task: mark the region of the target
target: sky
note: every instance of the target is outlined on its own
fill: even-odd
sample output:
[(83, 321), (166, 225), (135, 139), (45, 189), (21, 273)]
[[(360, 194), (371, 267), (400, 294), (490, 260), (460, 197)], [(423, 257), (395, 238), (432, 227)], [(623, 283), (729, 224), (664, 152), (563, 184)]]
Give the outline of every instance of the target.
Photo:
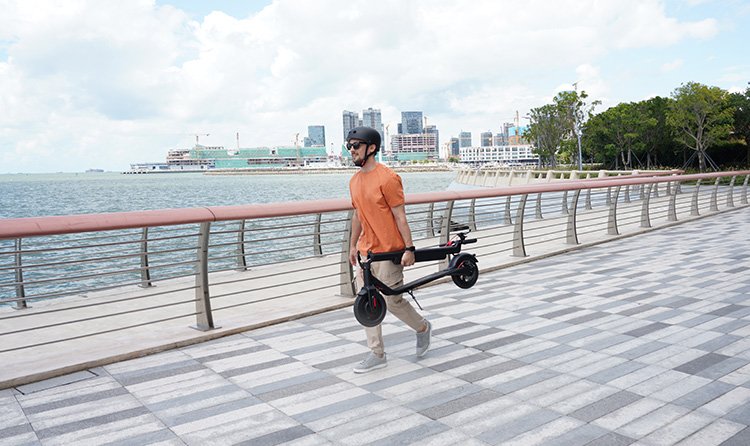
[(428, 123), (437, 125), (443, 142), (463, 131), (471, 131), (477, 144), (480, 131), (500, 132), (502, 124), (548, 103), (558, 92), (576, 87), (602, 103), (597, 111), (622, 103), (669, 95), (684, 82), (694, 81), (732, 91), (744, 91), (750, 80), (750, 0), (364, 0), (208, 0), (0, 0), (0, 173), (71, 172), (97, 168), (113, 171), (128, 170), (130, 163), (164, 161), (168, 149), (192, 147), (198, 134), (201, 144), (235, 147), (238, 132), (241, 147), (284, 146), (306, 135), (308, 125), (325, 125), (328, 146), (338, 153), (343, 139), (342, 110), (361, 111), (369, 107), (381, 109), (384, 121), (394, 133), (401, 111), (423, 111)]

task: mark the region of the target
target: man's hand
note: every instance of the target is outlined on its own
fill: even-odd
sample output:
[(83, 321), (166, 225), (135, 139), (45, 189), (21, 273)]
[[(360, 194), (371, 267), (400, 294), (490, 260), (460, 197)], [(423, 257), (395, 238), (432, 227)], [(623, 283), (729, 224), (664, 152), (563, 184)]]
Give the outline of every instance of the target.
[(412, 251), (405, 251), (402, 256), (401, 263), (401, 265), (406, 266), (410, 266), (414, 264), (415, 262), (415, 253)]
[(349, 258), (350, 264), (354, 266), (357, 266), (357, 258), (358, 250), (356, 246), (352, 247), (350, 247)]

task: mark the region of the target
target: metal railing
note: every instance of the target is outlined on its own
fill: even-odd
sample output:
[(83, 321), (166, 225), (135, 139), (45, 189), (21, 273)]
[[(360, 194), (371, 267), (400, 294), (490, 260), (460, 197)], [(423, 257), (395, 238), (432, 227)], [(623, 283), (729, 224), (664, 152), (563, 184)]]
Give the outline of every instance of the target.
[[(259, 304), (302, 305), (307, 299), (322, 295), (354, 296), (354, 269), (348, 262), (351, 208), (349, 199), (304, 202), (0, 220), (0, 353), (18, 351), (178, 320), (204, 331), (215, 329), (222, 319), (237, 317), (243, 311), (252, 312)], [(498, 188), (407, 195), (407, 214), (417, 247), (446, 242), (452, 233), (468, 229), (476, 231), (480, 242), (474, 247), (484, 271), (549, 249), (559, 250), (585, 243), (592, 243), (746, 205), (750, 170), (689, 175), (637, 176), (568, 181)], [(428, 262), (408, 269), (415, 276), (444, 266), (444, 262)], [(63, 336), (55, 329), (63, 326), (76, 328)]]

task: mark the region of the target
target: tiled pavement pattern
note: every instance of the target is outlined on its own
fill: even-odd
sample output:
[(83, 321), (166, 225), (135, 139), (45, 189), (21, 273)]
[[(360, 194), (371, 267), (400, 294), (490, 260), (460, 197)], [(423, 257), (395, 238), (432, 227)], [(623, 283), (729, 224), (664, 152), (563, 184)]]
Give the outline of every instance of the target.
[(750, 209), (741, 210), (483, 275), (473, 289), (462, 291), (449, 284), (428, 288), (417, 295), (434, 325), (432, 350), (421, 361), (414, 358), (414, 334), (389, 315), (384, 328), (389, 357), (388, 368), (357, 376), (350, 369), (365, 354), (364, 335), (348, 308), (77, 374), (0, 392), (0, 444), (84, 444), (143, 445), (148, 444), (347, 445), (354, 444), (567, 445), (750, 445)]

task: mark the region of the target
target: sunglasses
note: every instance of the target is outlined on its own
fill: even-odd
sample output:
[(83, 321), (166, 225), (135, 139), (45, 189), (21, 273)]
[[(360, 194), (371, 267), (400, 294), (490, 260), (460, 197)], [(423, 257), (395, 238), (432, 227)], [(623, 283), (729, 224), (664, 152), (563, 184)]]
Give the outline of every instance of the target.
[(347, 150), (351, 151), (352, 149), (357, 150), (363, 145), (366, 147), (367, 145), (368, 144), (362, 141), (356, 141), (352, 143), (347, 142), (345, 146)]

